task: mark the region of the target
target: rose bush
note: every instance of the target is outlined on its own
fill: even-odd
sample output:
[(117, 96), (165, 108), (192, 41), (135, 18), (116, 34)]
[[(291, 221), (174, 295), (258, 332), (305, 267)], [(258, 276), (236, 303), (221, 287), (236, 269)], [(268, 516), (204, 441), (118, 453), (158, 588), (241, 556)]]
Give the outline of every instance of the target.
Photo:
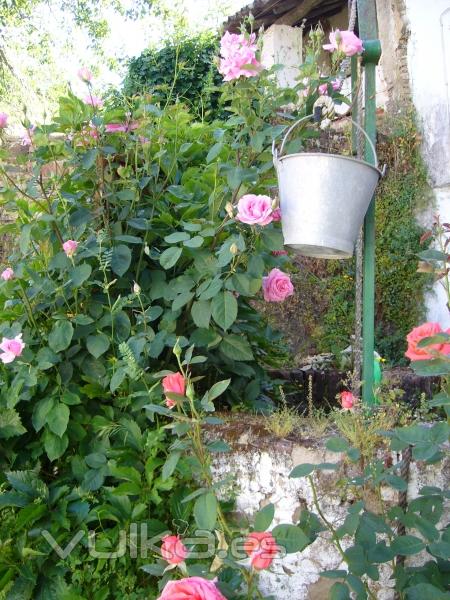
[[(315, 34), (296, 90), (278, 90), (273, 72), (260, 68), (254, 38), (246, 36), (224, 43), (225, 78), (233, 81), (223, 89), (223, 101), (231, 117), (212, 123), (196, 122), (181, 104), (161, 106), (150, 96), (134, 97), (121, 106), (111, 106), (94, 93), (95, 85), (88, 71), (79, 71), (88, 88), (83, 101), (68, 91), (53, 122), (38, 126), (25, 123), (26, 167), (22, 178), (14, 179), (8, 169), (6, 152), (1, 150), (1, 205), (16, 215), (16, 221), (1, 228), (18, 239), (5, 270), (15, 274), (0, 281), (1, 384), (0, 389), (1, 490), (0, 495), (0, 591), (9, 600), (130, 599), (170, 597), (178, 590), (182, 597), (254, 597), (258, 570), (270, 566), (276, 552), (272, 543), (266, 558), (262, 540), (275, 540), (277, 550), (301, 551), (314, 537), (297, 525), (280, 525), (262, 537), (273, 521), (274, 506), (265, 507), (243, 533), (253, 543), (249, 555), (244, 549), (239, 560), (232, 556), (230, 542), (237, 531), (226, 515), (232, 505), (211, 475), (211, 453), (229, 450), (223, 440), (203, 443), (202, 428), (221, 422), (213, 414), (215, 400), (254, 407), (263, 404), (264, 363), (274, 351), (272, 334), (250, 301), (262, 291), (268, 301), (281, 301), (293, 293), (288, 274), (289, 258), (284, 252), (274, 193), (276, 182), (271, 153), (272, 141), (284, 132), (290, 119), (282, 115), (285, 106), (297, 104), (294, 116), (308, 114), (326, 78), (318, 68), (320, 38)], [(168, 551), (179, 528), (216, 532), (223, 554), (196, 561), (189, 545), (184, 560), (168, 565)], [(306, 126), (288, 148), (299, 147), (312, 132)], [(168, 581), (181, 575), (188, 584)], [(300, 94), (308, 77), (308, 95)]]

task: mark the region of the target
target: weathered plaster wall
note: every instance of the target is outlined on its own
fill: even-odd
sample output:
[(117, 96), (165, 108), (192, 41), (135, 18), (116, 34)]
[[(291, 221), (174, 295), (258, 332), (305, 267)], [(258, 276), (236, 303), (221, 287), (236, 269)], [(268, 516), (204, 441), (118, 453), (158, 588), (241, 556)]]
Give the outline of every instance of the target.
[(295, 87), (299, 74), (299, 67), (302, 62), (302, 33), (301, 29), (292, 27), (285, 25), (272, 25), (264, 34), (261, 60), (264, 67), (270, 67), (275, 64), (283, 65), (283, 69), (277, 72), (277, 79), (280, 86), (285, 87)]
[[(306, 479), (290, 479), (289, 474), (294, 466), (304, 463), (337, 462), (339, 455), (326, 451), (322, 441), (304, 440), (278, 440), (267, 436), (261, 426), (249, 423), (247, 415), (242, 421), (235, 417), (230, 425), (221, 429), (221, 434), (231, 444), (233, 451), (216, 459), (215, 472), (218, 480), (229, 474), (233, 476), (237, 497), (237, 509), (250, 518), (267, 503), (274, 503), (276, 507), (274, 525), (281, 523), (296, 523), (302, 509), (306, 507), (314, 510), (311, 490)], [(332, 581), (320, 577), (320, 572), (327, 569), (341, 568), (341, 558), (327, 539), (326, 534), (322, 534), (313, 544), (300, 553), (290, 554), (274, 563), (271, 570), (261, 573), (261, 592), (271, 594), (278, 600), (325, 600)], [(340, 475), (332, 471), (325, 471), (318, 474), (317, 481), (321, 497), (321, 505), (326, 516), (333, 523), (340, 523), (346, 514), (347, 499), (340, 496), (337, 481)], [(446, 487), (450, 478), (450, 458), (443, 466), (427, 466), (412, 464), (408, 493), (410, 497), (415, 497), (423, 485), (434, 485)], [(377, 588), (377, 600), (392, 600), (393, 594), (387, 573), (383, 573), (380, 584)], [(391, 490), (386, 490), (387, 497), (392, 498)]]

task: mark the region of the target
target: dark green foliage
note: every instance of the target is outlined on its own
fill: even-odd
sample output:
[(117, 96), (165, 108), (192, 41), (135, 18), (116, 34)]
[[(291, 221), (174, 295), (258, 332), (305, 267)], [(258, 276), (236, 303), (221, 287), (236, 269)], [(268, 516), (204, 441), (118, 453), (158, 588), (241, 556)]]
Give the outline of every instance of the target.
[(192, 112), (197, 114), (201, 117), (211, 117), (217, 113), (219, 96), (219, 92), (215, 88), (222, 83), (222, 76), (218, 73), (215, 63), (218, 52), (219, 41), (217, 36), (209, 34), (202, 34), (196, 37), (185, 39), (179, 42), (171, 43), (160, 50), (146, 50), (138, 57), (130, 61), (127, 75), (124, 82), (123, 92), (128, 96), (144, 93), (155, 93), (161, 98), (162, 102), (179, 100), (188, 104)]

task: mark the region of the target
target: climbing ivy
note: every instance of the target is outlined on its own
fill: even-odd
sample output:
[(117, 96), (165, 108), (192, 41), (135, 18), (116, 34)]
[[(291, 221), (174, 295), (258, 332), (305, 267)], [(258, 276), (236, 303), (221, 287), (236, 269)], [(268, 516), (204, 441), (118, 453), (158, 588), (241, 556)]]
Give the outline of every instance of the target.
[(192, 112), (196, 113), (202, 118), (207, 118), (216, 114), (218, 106), (219, 92), (216, 87), (221, 83), (222, 79), (215, 65), (219, 42), (217, 36), (210, 33), (203, 33), (197, 36), (171, 42), (160, 50), (147, 49), (139, 56), (129, 62), (128, 70), (124, 83), (124, 92), (127, 96), (142, 93), (155, 93), (164, 101), (174, 101), (179, 100), (187, 103)]

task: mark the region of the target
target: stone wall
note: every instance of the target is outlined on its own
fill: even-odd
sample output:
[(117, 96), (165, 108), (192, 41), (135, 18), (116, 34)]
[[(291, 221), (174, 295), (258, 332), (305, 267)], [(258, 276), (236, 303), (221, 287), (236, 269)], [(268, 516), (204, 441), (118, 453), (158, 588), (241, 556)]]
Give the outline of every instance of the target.
[[(241, 418), (236, 416), (226, 425), (221, 427), (219, 432), (232, 448), (232, 452), (216, 458), (214, 469), (218, 480), (229, 474), (233, 476), (237, 502), (237, 509), (249, 518), (268, 503), (273, 503), (276, 507), (274, 525), (281, 523), (296, 523), (302, 509), (306, 507), (313, 510), (311, 490), (305, 478), (290, 479), (289, 474), (294, 466), (304, 463), (337, 462), (339, 454), (326, 451), (323, 440), (295, 438), (281, 440), (268, 436), (261, 421), (245, 415)], [(321, 534), (315, 542), (300, 553), (290, 554), (274, 563), (269, 571), (261, 572), (260, 587), (264, 594), (271, 594), (278, 600), (326, 600), (327, 591), (334, 581), (319, 577), (322, 570), (342, 568), (340, 556), (328, 540), (326, 534)], [(324, 471), (315, 475), (324, 513), (331, 522), (338, 524), (344, 519), (348, 505), (348, 499), (340, 495), (337, 482), (340, 472)], [(412, 462), (407, 496), (416, 497), (419, 489), (425, 485), (447, 486), (450, 479), (450, 457), (441, 465), (429, 466)], [(386, 571), (375, 588), (378, 600), (391, 600), (394, 596), (389, 576)], [(395, 502), (395, 496), (390, 489), (385, 489), (385, 497)]]

